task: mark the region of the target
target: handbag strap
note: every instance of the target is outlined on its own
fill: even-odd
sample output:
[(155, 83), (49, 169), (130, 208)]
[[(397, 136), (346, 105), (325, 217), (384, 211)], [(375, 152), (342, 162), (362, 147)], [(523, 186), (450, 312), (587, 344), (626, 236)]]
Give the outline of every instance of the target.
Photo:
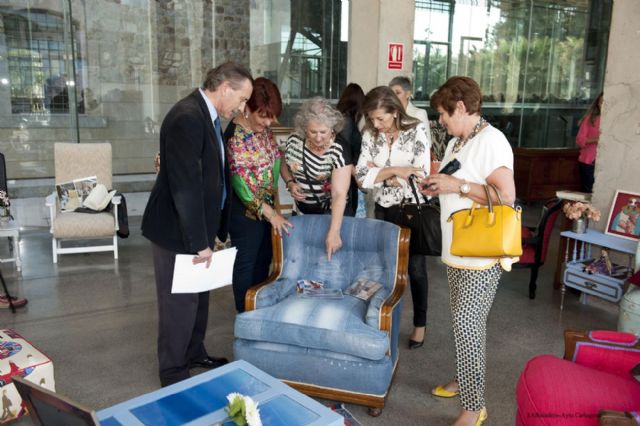
[(411, 175), (408, 180), (409, 180), (409, 184), (415, 199), (418, 211), (419, 212), (420, 212), (421, 206), (420, 200), (415, 184), (415, 176)]
[(311, 179), (307, 169), (306, 158), (306, 145), (303, 140), (303, 154), (302, 152), (303, 171), (307, 180), (309, 188), (314, 199), (319, 206), (323, 208), (324, 212), (328, 210), (327, 204), (323, 204), (320, 200), (315, 191), (313, 187)]

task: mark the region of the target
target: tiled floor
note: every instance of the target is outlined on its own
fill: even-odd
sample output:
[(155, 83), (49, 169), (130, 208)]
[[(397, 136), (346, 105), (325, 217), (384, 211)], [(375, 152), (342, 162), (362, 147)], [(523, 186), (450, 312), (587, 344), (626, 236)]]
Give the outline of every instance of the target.
[[(2, 264), (2, 270), (12, 291), (29, 299), (29, 305), (14, 315), (8, 310), (0, 310), (0, 326), (14, 328), (33, 342), (54, 361), (57, 391), (90, 407), (100, 409), (158, 388), (156, 353), (157, 316), (150, 247), (139, 231), (139, 218), (133, 218), (131, 238), (120, 241), (120, 259), (116, 262), (109, 253), (67, 255), (61, 257), (57, 266), (51, 263), (51, 242), (47, 229), (35, 228), (24, 231), (20, 242), (23, 254), (24, 270), (20, 277), (10, 264)], [(551, 245), (550, 259), (541, 272), (537, 300), (529, 300), (527, 296), (528, 270), (517, 270), (504, 274), (489, 321), (488, 346), (487, 404), (489, 415), (488, 425), (513, 425), (515, 416), (515, 385), (520, 372), (528, 359), (537, 354), (546, 353), (561, 355), (563, 351), (562, 333), (565, 328), (584, 329), (614, 329), (617, 322), (617, 306), (597, 300), (581, 305), (576, 294), (568, 293), (564, 312), (558, 311), (560, 292), (551, 289), (550, 280), (556, 260), (557, 230)], [(411, 300), (406, 300), (402, 321), (400, 362), (386, 408), (378, 419), (369, 417), (363, 407), (347, 405), (364, 425), (447, 425), (456, 417), (459, 407), (457, 399), (443, 400), (430, 396), (429, 389), (450, 379), (454, 374), (454, 353), (448, 303), (448, 289), (443, 266), (435, 259), (429, 259), (430, 286), (427, 342), (421, 349), (409, 351), (405, 346), (411, 327)], [(232, 294), (229, 287), (212, 292), (207, 343), (210, 354), (232, 358), (234, 307)], [(9, 243), (0, 241), (0, 258)], [(16, 424), (30, 424), (24, 420)]]

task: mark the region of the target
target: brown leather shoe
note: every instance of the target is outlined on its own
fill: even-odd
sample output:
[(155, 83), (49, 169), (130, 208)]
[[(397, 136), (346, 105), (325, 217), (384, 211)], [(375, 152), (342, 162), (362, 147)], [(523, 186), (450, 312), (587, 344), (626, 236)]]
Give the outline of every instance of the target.
[[(14, 308), (18, 308), (23, 307), (28, 303), (28, 300), (24, 298), (20, 298), (14, 297), (12, 295), (11, 299), (12, 305), (13, 303)], [(6, 308), (6, 309), (10, 308), (9, 298), (5, 295), (0, 295), (0, 308)]]

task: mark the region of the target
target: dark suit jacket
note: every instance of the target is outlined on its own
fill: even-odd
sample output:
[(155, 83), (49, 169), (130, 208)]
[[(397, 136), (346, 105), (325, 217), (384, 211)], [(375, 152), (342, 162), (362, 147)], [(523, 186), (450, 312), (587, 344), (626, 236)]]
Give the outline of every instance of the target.
[[(206, 104), (199, 91), (195, 91), (172, 107), (163, 121), (160, 132), (160, 169), (143, 216), (142, 225), (142, 234), (156, 244), (164, 248), (178, 253), (193, 254), (208, 247), (213, 248), (216, 235), (224, 241), (228, 233), (229, 205), (231, 197), (229, 166), (226, 160), (224, 168), (221, 167), (221, 155), (213, 124)], [(221, 209), (224, 173), (227, 193), (224, 209)]]

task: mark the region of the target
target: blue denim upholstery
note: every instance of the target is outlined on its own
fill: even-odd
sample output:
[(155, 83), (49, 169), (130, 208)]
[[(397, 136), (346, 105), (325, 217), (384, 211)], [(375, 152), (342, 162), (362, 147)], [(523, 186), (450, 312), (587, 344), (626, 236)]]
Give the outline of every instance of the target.
[[(283, 239), (283, 265), (281, 274), (276, 280), (260, 288), (255, 296), (256, 308), (236, 316), (234, 350), (236, 359), (244, 359), (279, 379), (382, 398), (382, 406), (390, 384), (397, 361), (398, 326), (400, 321), (401, 303), (397, 303), (392, 311), (391, 333), (381, 329), (381, 307), (395, 289), (399, 258), (400, 228), (390, 223), (378, 220), (344, 217), (341, 232), (343, 247), (328, 262), (325, 250), (325, 239), (330, 220), (329, 215), (304, 215), (290, 218), (294, 227), (289, 236)], [(384, 285), (368, 302), (346, 295), (343, 299), (305, 298), (295, 293), (295, 282), (300, 279), (323, 280), (325, 287), (345, 289), (359, 278), (369, 278)]]

